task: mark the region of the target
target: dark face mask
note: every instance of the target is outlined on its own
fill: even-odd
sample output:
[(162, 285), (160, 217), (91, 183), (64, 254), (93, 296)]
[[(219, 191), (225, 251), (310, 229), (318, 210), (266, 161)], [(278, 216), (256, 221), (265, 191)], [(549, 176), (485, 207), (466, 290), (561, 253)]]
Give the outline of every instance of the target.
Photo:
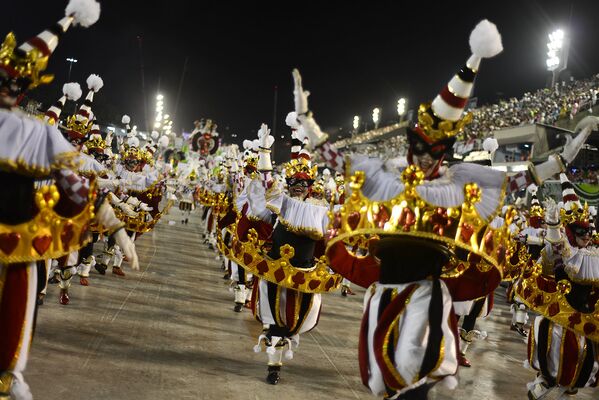
[(590, 227), (586, 227), (574, 226), (572, 229), (573, 233), (577, 236), (581, 237), (586, 235), (590, 235), (591, 233), (591, 229)]
[(288, 178), (287, 181), (288, 186), (292, 187), (293, 186), (300, 186), (306, 188), (310, 186), (311, 184), (312, 183), (308, 180), (293, 178)]
[(454, 144), (455, 140), (453, 137), (440, 140), (431, 144), (427, 143), (418, 133), (408, 129), (407, 133), (410, 149), (414, 155), (419, 156), (424, 154), (428, 154), (435, 160), (440, 160)]

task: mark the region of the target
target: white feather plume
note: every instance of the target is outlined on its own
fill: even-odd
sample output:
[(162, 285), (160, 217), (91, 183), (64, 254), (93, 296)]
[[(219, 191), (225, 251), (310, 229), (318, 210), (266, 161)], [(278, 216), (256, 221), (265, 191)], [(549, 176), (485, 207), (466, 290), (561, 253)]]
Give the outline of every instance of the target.
[(248, 140), (244, 140), (242, 144), (244, 149), (246, 150), (250, 150), (252, 147), (252, 141)]
[(70, 0), (66, 8), (65, 13), (66, 16), (71, 16), (74, 18), (73, 25), (80, 25), (84, 27), (89, 27), (98, 21), (100, 14), (100, 4), (94, 0)]
[(492, 153), (496, 151), (498, 147), (499, 147), (498, 142), (495, 138), (491, 138), (489, 137), (484, 140), (482, 145), (484, 150), (490, 152), (488, 153)]
[(269, 135), (266, 140), (266, 147), (269, 148), (272, 146), (275, 140), (274, 137)]
[(259, 141), (258, 139), (254, 139), (252, 142), (252, 150), (256, 152), (259, 151)]
[(128, 139), (127, 144), (131, 147), (139, 147), (140, 142), (138, 138), (136, 137), (132, 137)]
[(129, 124), (131, 121), (130, 116), (126, 115), (123, 115), (122, 119), (122, 123), (125, 124)]
[(287, 116), (285, 121), (287, 125), (293, 129), (297, 129), (299, 125), (297, 119), (297, 113), (294, 111), (290, 112), (289, 112)]
[(160, 136), (159, 132), (157, 131), (152, 131), (151, 136), (151, 138), (155, 140), (159, 138)]
[(89, 89), (95, 91), (93, 92), (97, 92), (103, 87), (104, 83), (101, 77), (95, 74), (91, 74), (87, 79), (86, 82), (88, 86)]
[(69, 100), (76, 101), (80, 98), (82, 94), (82, 90), (79, 84), (80, 83), (72, 82), (71, 83), (67, 83), (63, 85), (63, 93)]
[(331, 174), (330, 170), (327, 168), (325, 168), (322, 173), (323, 176), (330, 176)]
[(472, 53), (479, 58), (490, 58), (500, 53), (503, 49), (501, 36), (498, 31), (496, 25), (486, 19), (479, 22), (471, 33), (470, 35), (469, 42)]
[(167, 147), (169, 144), (169, 138), (167, 136), (163, 135), (158, 141), (159, 146), (162, 147)]

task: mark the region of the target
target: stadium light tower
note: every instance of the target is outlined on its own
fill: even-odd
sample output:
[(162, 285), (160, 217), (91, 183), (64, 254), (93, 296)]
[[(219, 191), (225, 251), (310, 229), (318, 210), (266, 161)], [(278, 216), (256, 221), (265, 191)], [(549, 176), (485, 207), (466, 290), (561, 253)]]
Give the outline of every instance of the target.
[(547, 44), (548, 49), (546, 62), (547, 70), (552, 73), (551, 87), (553, 88), (555, 85), (560, 72), (567, 68), (568, 55), (569, 51), (569, 40), (566, 36), (565, 32), (561, 29), (559, 29), (549, 34), (549, 41)]
[(356, 115), (353, 119), (353, 130), (357, 132), (359, 128), (360, 118), (360, 117)]
[(380, 118), (380, 112), (381, 112), (380, 108), (377, 107), (373, 109), (372, 115), (372, 119), (375, 125), (375, 129), (379, 128), (378, 127), (379, 122)]
[(397, 111), (400, 118), (400, 121), (398, 122), (401, 122), (406, 111), (406, 99), (404, 98), (400, 98), (398, 101), (397, 107)]
[(70, 78), (72, 69), (73, 63), (77, 63), (78, 61), (77, 59), (71, 58), (66, 58), (66, 61), (70, 63), (69, 68), (67, 82), (70, 82)]

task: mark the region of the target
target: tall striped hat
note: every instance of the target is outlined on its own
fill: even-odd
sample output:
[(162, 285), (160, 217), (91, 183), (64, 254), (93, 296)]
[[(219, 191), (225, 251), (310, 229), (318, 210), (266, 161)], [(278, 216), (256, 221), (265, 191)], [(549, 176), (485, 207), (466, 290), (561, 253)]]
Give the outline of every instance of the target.
[(79, 84), (75, 82), (63, 84), (63, 96), (54, 104), (47, 110), (44, 116), (44, 121), (51, 125), (55, 125), (59, 119), (62, 111), (65, 105), (67, 100), (76, 101), (81, 97), (82, 91)]
[(103, 80), (98, 75), (92, 74), (87, 78), (86, 84), (87, 83), (89, 91), (83, 103), (80, 107), (76, 114), (68, 118), (67, 123), (67, 132), (71, 140), (79, 140), (84, 138), (89, 134), (92, 129), (93, 123), (93, 114), (91, 108), (94, 96), (94, 93), (98, 92), (103, 86)]
[(70, 0), (65, 11), (65, 16), (53, 26), (35, 36), (16, 48), (16, 38), (12, 32), (7, 35), (0, 49), (0, 67), (8, 73), (12, 78), (24, 78), (28, 79), (28, 85), (23, 89), (31, 89), (41, 84), (46, 84), (52, 81), (53, 75), (42, 75), (47, 66), (49, 57), (57, 47), (60, 36), (68, 30), (71, 25), (80, 25), (87, 28), (92, 25), (99, 19), (100, 11), (100, 4), (94, 0)]
[(430, 144), (457, 135), (471, 119), (471, 114), (461, 117), (471, 94), (476, 76), (482, 59), (492, 57), (500, 53), (503, 49), (501, 38), (496, 26), (486, 19), (478, 23), (470, 35), (469, 42), (472, 54), (468, 59), (466, 63), (440, 92), (431, 103), (421, 104), (419, 108), (417, 133)]
[(572, 184), (564, 173), (560, 173), (560, 179), (562, 190), (562, 196), (563, 204), (560, 213), (562, 223), (567, 224), (584, 224), (588, 223), (589, 217), (588, 202), (583, 206), (580, 201), (578, 196), (575, 192)]

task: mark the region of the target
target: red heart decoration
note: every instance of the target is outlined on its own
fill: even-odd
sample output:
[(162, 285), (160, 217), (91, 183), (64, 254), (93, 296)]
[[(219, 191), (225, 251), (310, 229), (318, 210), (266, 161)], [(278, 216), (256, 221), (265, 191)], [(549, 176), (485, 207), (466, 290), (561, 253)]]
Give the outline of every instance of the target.
[(321, 281), (319, 280), (311, 280), (308, 285), (308, 286), (311, 290), (315, 290), (320, 285)]
[(357, 212), (353, 212), (347, 217), (348, 224), (352, 230), (355, 230), (360, 220), (360, 214)]
[(64, 249), (68, 249), (68, 247), (74, 235), (73, 228), (73, 224), (69, 222), (67, 223), (66, 223), (61, 234), (61, 240), (63, 248)]
[(463, 223), (461, 227), (461, 236), (463, 241), (466, 242), (470, 241), (470, 239), (474, 231), (472, 225), (465, 223)]
[(39, 236), (34, 238), (33, 241), (33, 245), (34, 249), (38, 252), (38, 254), (42, 255), (47, 251), (49, 247), (52, 242), (52, 237), (48, 235), (44, 235), (46, 236)]
[(16, 248), (21, 238), (20, 234), (14, 232), (12, 233), (8, 233), (0, 234), (0, 248), (6, 255), (10, 255)]

